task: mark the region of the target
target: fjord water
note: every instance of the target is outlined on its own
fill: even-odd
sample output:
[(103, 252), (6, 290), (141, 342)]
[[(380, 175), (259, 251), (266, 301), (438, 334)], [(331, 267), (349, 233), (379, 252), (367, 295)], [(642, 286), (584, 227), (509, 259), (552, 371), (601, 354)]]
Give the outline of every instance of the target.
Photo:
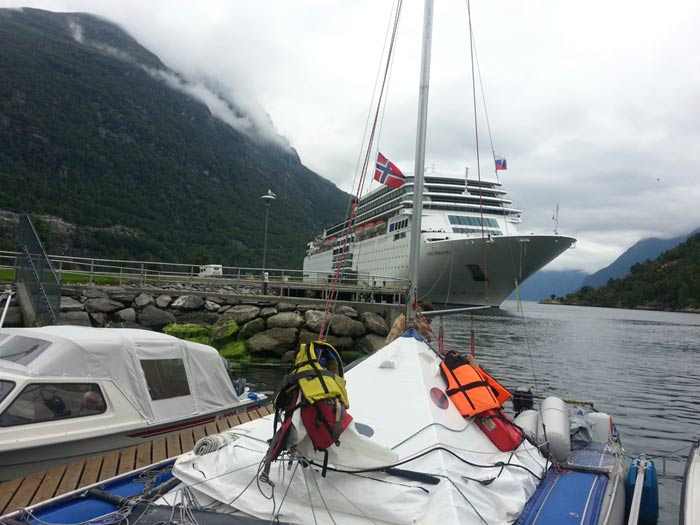
[[(693, 439), (700, 435), (700, 315), (690, 314), (523, 303), (523, 314), (519, 314), (516, 302), (505, 302), (500, 311), (472, 315), (457, 315), (444, 318), (445, 347), (467, 351), (470, 331), (474, 329), (478, 361), (507, 387), (530, 386), (538, 396), (556, 395), (568, 399), (592, 401), (597, 409), (613, 415), (627, 454), (632, 455), (642, 452), (652, 455), (677, 457), (665, 461), (665, 476), (661, 457), (655, 458), (660, 484), (660, 524), (669, 525), (677, 523), (684, 458)], [(260, 387), (275, 389), (283, 372), (279, 369), (250, 369), (243, 372)], [(437, 335), (440, 321), (435, 319), (433, 329)]]

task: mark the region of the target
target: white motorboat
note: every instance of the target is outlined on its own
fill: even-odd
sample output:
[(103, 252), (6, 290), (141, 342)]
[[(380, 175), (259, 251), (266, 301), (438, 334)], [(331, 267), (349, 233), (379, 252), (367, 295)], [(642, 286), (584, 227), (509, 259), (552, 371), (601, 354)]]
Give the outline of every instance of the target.
[(246, 391), (237, 393), (227, 371), (226, 363), (214, 348), (146, 330), (52, 326), (40, 328), (0, 329), (0, 480), (7, 480), (81, 457), (138, 444), (160, 435), (208, 422), (218, 416), (233, 413), (259, 403), (263, 397)]

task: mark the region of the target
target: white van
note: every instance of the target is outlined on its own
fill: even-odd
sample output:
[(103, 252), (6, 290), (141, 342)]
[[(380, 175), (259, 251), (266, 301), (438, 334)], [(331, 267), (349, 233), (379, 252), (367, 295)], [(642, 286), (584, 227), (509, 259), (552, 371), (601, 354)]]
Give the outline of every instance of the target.
[(211, 264), (207, 265), (199, 265), (199, 272), (198, 277), (221, 277), (223, 274), (223, 269), (222, 265)]

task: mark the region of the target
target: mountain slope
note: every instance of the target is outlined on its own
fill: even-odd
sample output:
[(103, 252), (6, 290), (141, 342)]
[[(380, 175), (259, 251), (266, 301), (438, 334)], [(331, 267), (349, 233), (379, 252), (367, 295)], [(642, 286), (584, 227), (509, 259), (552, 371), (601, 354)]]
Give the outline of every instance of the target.
[[(520, 287), (520, 296), (522, 300), (537, 301), (549, 298), (553, 295), (560, 296), (570, 293), (580, 288), (587, 274), (580, 270), (564, 270), (560, 271), (546, 270), (541, 270), (529, 277)], [(515, 292), (508, 299), (517, 299)]]
[(693, 233), (685, 242), (662, 254), (654, 260), (635, 264), (630, 268), (630, 275), (621, 279), (611, 279), (606, 286), (598, 288), (584, 287), (577, 292), (566, 296), (562, 301), (568, 304), (633, 308), (647, 308), (671, 310), (687, 310), (698, 311), (700, 307), (700, 233)]
[[(0, 184), (12, 190), (0, 192), (0, 209), (53, 216), (76, 227), (68, 241), (54, 228), (49, 228), (48, 250), (95, 256), (153, 258), (257, 266), (261, 263), (264, 211), (258, 198), (270, 188), (280, 197), (271, 208), (268, 265), (300, 267), (306, 242), (322, 228), (341, 219), (349, 196), (305, 167), (282, 137), (275, 136), (251, 119), (232, 100), (212, 89), (205, 94), (216, 104), (206, 105), (194, 96), (207, 86), (192, 84), (169, 69), (155, 56), (116, 25), (91, 15), (30, 10), (0, 9)], [(0, 240), (2, 247), (10, 247), (12, 240), (5, 237)]]
[(583, 286), (596, 287), (603, 286), (611, 279), (621, 278), (630, 274), (630, 269), (634, 264), (654, 259), (664, 252), (671, 249), (685, 241), (688, 237), (688, 234), (669, 239), (649, 238), (640, 240), (627, 250), (608, 266), (588, 276), (583, 282)]

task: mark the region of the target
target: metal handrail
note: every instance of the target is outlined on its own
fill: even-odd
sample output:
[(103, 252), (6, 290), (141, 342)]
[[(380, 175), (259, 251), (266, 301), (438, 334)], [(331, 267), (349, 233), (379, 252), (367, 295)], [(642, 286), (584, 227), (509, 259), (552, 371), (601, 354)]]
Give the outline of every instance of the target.
[[(137, 278), (143, 281), (147, 279), (164, 280), (182, 280), (209, 281), (213, 279), (224, 282), (257, 283), (265, 279), (262, 268), (222, 266), (222, 276), (209, 276), (199, 275), (201, 265), (180, 263), (80, 257), (61, 255), (47, 255), (52, 264), (51, 270), (60, 275), (67, 273), (86, 275), (92, 279), (97, 276), (114, 277), (121, 280)], [(322, 272), (277, 268), (265, 268), (269, 282), (285, 283), (304, 282), (311, 284), (324, 284), (333, 278), (334, 272)], [(390, 276), (376, 275), (366, 273), (344, 272), (341, 277), (341, 281), (363, 284), (370, 288), (403, 290), (408, 288), (408, 280)], [(9, 268), (14, 267), (14, 261), (20, 252), (0, 250), (0, 267)], [(76, 267), (66, 269), (66, 265)], [(52, 270), (56, 266), (59, 270)]]

